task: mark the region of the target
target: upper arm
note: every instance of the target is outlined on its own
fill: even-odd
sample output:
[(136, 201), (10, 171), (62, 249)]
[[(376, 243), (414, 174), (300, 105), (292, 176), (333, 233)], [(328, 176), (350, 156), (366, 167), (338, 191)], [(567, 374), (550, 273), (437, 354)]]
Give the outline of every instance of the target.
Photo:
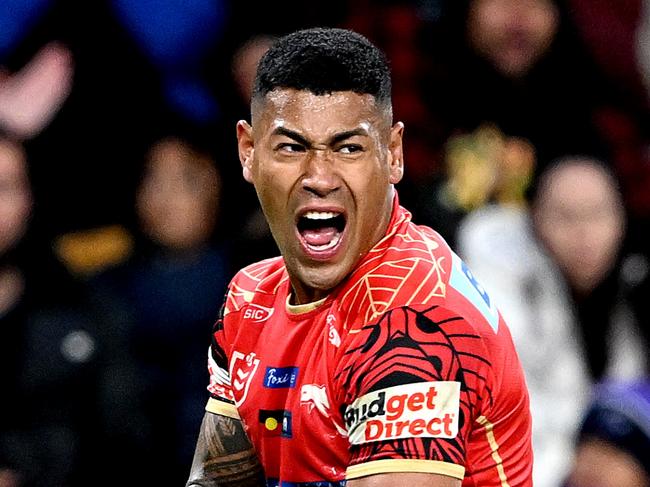
[(245, 431), (235, 405), (231, 388), (227, 354), (224, 349), (224, 322), (226, 297), (218, 318), (213, 329), (213, 334), (208, 356), (208, 367), (210, 378), (208, 389), (210, 396), (199, 432), (195, 453), (187, 486), (211, 487), (222, 486), (243, 487), (264, 485), (263, 471), (250, 440)]
[(244, 430), (243, 425), (240, 420), (222, 415), (206, 412), (202, 421), (189, 479), (187, 483), (188, 487), (196, 486), (207, 487), (225, 486), (242, 487), (263, 485), (263, 470), (258, 460), (253, 447)]
[(397, 486), (422, 487), (461, 487), (461, 480), (448, 476), (436, 474), (418, 473), (387, 473), (385, 474), (373, 475), (347, 481), (347, 487), (393, 487)]
[(367, 325), (356, 337), (343, 359), (339, 385), (343, 398), (339, 401), (344, 404), (343, 417), (351, 444), (351, 459), (348, 469), (348, 478), (361, 478), (370, 483), (370, 475), (382, 476), (391, 470), (406, 470), (440, 477), (442, 482), (450, 482), (446, 477), (462, 479), (465, 474), (467, 449), (476, 411), (483, 411), (490, 365), (481, 352), (482, 338), (462, 315), (441, 305), (413, 306), (391, 309), (374, 324)]

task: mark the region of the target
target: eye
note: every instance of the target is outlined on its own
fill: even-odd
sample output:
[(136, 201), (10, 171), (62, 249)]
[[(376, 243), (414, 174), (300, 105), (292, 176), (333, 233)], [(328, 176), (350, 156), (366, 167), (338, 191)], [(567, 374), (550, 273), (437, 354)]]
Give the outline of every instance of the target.
[(305, 152), (306, 148), (302, 145), (297, 143), (281, 143), (276, 146), (275, 150), (285, 152), (292, 153), (296, 153)]
[(339, 152), (343, 154), (354, 154), (363, 151), (363, 147), (361, 145), (355, 144), (346, 144), (341, 146), (336, 150)]

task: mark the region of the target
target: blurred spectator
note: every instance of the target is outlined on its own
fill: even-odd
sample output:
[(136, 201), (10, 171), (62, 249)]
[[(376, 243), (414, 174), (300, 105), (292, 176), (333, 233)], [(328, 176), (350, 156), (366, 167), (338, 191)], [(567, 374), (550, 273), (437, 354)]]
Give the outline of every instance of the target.
[(436, 26), (443, 9), (443, 0), (357, 0), (348, 3), (349, 10), (343, 26), (362, 33), (383, 49), (391, 63), (392, 93), (395, 120), (403, 120), (407, 127), (405, 148), (406, 176), (414, 180), (430, 175), (436, 163), (438, 148), (434, 145), (439, 143), (441, 136), (438, 131), (438, 124), (429, 109), (423, 102), (423, 92), (437, 88), (424, 81), (428, 67), (431, 63), (430, 53), (425, 51), (422, 38), (428, 34), (425, 28), (431, 24)]
[(580, 428), (575, 462), (565, 487), (650, 487), (650, 382), (646, 379), (634, 382), (608, 382), (598, 386)]
[(611, 83), (608, 95), (614, 101), (595, 113), (594, 119), (602, 139), (609, 149), (609, 158), (620, 180), (626, 205), (630, 215), (630, 226), (635, 238), (634, 245), (643, 250), (649, 248), (643, 235), (650, 220), (650, 192), (646, 191), (650, 183), (650, 86), (647, 82), (648, 51), (648, 2), (644, 0), (621, 0), (615, 3), (604, 0), (569, 0), (579, 32), (585, 40), (590, 52)]
[(626, 218), (619, 190), (611, 171), (597, 159), (576, 156), (560, 159), (543, 170), (532, 187), (530, 208), (508, 205), (490, 205), (469, 214), (462, 222), (458, 234), (459, 252), (490, 292), (509, 325), (525, 371), (530, 392), (533, 417), (533, 443), (535, 455), (534, 480), (538, 487), (558, 486), (569, 468), (574, 434), (584, 410), (592, 382), (607, 377), (630, 378), (647, 374), (650, 338), (647, 322), (648, 261), (642, 256), (624, 252)]
[(124, 387), (131, 387), (135, 405), (132, 414), (140, 421), (131, 438), (123, 438), (122, 443), (125, 470), (130, 470), (133, 484), (183, 485), (190, 464), (205, 402), (205, 366), (207, 342), (231, 273), (224, 244), (220, 243), (217, 221), (221, 197), (221, 179), (213, 160), (179, 138), (165, 138), (154, 144), (148, 155), (136, 200), (141, 233), (130, 261), (94, 278), (93, 283), (103, 296), (125, 315), (130, 325), (126, 336), (135, 369), (135, 382)]
[(42, 48), (24, 67), (17, 72), (11, 74), (0, 72), (0, 126), (17, 138), (26, 139), (36, 136), (51, 120), (56, 114), (70, 92), (74, 70), (72, 64), (71, 52), (64, 46), (57, 43), (50, 43)]
[(233, 57), (231, 68), (234, 82), (237, 90), (245, 107), (245, 110), (250, 110), (250, 104), (258, 62), (275, 41), (274, 37), (266, 35), (256, 35), (247, 40), (242, 46), (238, 48)]
[[(241, 174), (241, 166), (237, 163), (236, 144), (232, 144), (233, 139), (227, 139), (224, 143), (230, 147), (232, 151), (232, 166), (223, 170), (231, 177), (223, 197), (230, 202), (226, 224), (233, 232), (230, 238), (235, 242), (232, 247), (231, 264), (232, 269), (241, 268), (253, 262), (278, 255), (278, 250), (255, 194), (254, 188), (244, 180)], [(258, 61), (274, 42), (275, 37), (264, 34), (254, 35), (237, 48), (231, 60), (231, 70), (236, 102), (232, 99), (230, 103), (233, 115), (231, 130), (238, 119), (250, 119), (250, 109), (251, 97)], [(233, 135), (229, 129), (228, 135)]]
[(24, 150), (16, 143), (1, 137), (0, 142), (0, 328), (2, 335), (0, 342), (0, 381), (3, 387), (0, 405), (0, 487), (65, 486), (87, 485), (94, 478), (102, 462), (104, 414), (101, 405), (110, 392), (105, 390), (106, 357), (110, 354), (107, 323), (100, 320), (100, 313), (93, 300), (54, 257), (46, 241), (39, 236), (32, 214), (33, 203)]
[(638, 376), (647, 370), (650, 330), (647, 326), (648, 303), (645, 296), (650, 281), (648, 260), (644, 255), (629, 253), (625, 245), (626, 219), (619, 188), (610, 169), (593, 159), (569, 157), (560, 161), (543, 173), (533, 190), (532, 219), (537, 237), (556, 264), (569, 286), (576, 310), (591, 376), (597, 380), (606, 375), (625, 378)]
[(457, 225), (466, 214), (489, 203), (516, 205), (524, 205), (524, 195), (533, 178), (536, 162), (534, 147), (524, 138), (504, 135), (495, 125), (486, 124), (478, 127), (474, 132), (455, 136), (447, 142), (445, 155), (446, 173), (445, 178), (435, 183), (432, 195), (426, 192), (420, 193), (423, 202), (428, 201), (431, 205), (420, 209), (420, 215), (426, 219), (436, 221), (436, 230), (455, 239)]
[[(433, 226), (453, 242), (457, 223), (468, 210), (455, 192), (466, 190), (456, 185), (452, 189), (446, 184), (456, 162), (451, 161), (459, 139), (469, 144), (473, 138), (481, 139), (485, 126), (508, 146), (513, 141), (522, 163), (530, 167), (541, 166), (564, 154), (574, 153), (607, 154), (607, 149), (593, 120), (595, 110), (606, 102), (610, 86), (578, 36), (571, 16), (563, 0), (460, 0), (442, 2), (439, 12), (430, 20), (414, 1), (411, 15), (401, 15), (402, 25), (411, 24), (411, 51), (420, 52), (410, 64), (417, 83), (408, 90), (420, 100), (416, 127), (407, 123), (407, 138), (414, 135), (425, 148), (413, 159), (407, 158), (402, 194), (405, 205), (413, 209), (415, 220)], [(394, 42), (390, 36), (386, 43), (403, 43), (403, 37)], [(488, 191), (485, 197), (488, 202), (496, 196)], [(388, 2), (402, 9), (402, 2)], [(474, 177), (475, 182), (481, 187), (481, 177)], [(400, 90), (398, 77), (395, 90)]]
[(156, 2), (144, 2), (137, 0), (111, 0), (110, 4), (118, 20), (125, 30), (135, 41), (139, 49), (155, 67), (160, 75), (164, 95), (169, 106), (187, 120), (193, 123), (204, 124), (215, 121), (219, 118), (221, 109), (213, 91), (208, 87), (204, 70), (209, 54), (219, 42), (228, 20), (228, 2), (221, 0), (160, 0)]
[(135, 42), (119, 22), (111, 6), (112, 0), (80, 3), (72, 0), (9, 0), (8, 5), (0, 9), (0, 26), (11, 26), (0, 35), (0, 63), (5, 73), (0, 82), (0, 121), (5, 131), (23, 139), (30, 166), (35, 200), (39, 206), (45, 231), (51, 237), (65, 232), (107, 225), (130, 223), (132, 202), (122, 195), (133, 193), (143, 154), (163, 120), (171, 116), (169, 107), (165, 105), (159, 77), (151, 62), (134, 46)]
[[(80, 3), (74, 0), (9, 0), (0, 13), (0, 127), (25, 139), (33, 176), (34, 197), (41, 208), (49, 236), (135, 225), (134, 204), (129, 196), (134, 194), (145, 152), (162, 128), (174, 123), (218, 157), (225, 188), (223, 197), (230, 209), (224, 223), (236, 233), (249, 218), (257, 219), (255, 193), (241, 178), (233, 135), (236, 120), (249, 117), (248, 95), (240, 90), (255, 58), (274, 35), (317, 24), (333, 25), (343, 17), (347, 7), (346, 1), (290, 2), (281, 9), (267, 2), (240, 3), (223, 0), (167, 0), (152, 3), (129, 0), (103, 0)], [(258, 245), (250, 245), (248, 263), (260, 255), (267, 257), (271, 250), (259, 251)], [(254, 223), (251, 230), (261, 230)], [(246, 43), (255, 38), (259, 43)]]

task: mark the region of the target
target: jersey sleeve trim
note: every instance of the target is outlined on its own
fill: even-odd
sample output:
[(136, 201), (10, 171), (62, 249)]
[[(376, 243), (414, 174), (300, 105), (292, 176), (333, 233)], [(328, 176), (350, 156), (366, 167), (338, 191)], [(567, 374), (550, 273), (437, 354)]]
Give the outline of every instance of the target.
[(229, 417), (235, 419), (240, 419), (238, 411), (235, 405), (214, 399), (215, 398), (209, 398), (205, 410), (211, 413)]
[(507, 477), (504, 468), (502, 459), (499, 453), (499, 445), (497, 441), (493, 430), (494, 426), (485, 416), (481, 416), (475, 420), (484, 427), (487, 441), (489, 443), (492, 454), (491, 456), (495, 463), (501, 484), (504, 487), (509, 485)]
[(440, 474), (463, 480), (466, 468), (460, 465), (434, 460), (412, 459), (386, 459), (372, 461), (347, 467), (346, 478), (348, 480), (376, 474), (403, 472)]

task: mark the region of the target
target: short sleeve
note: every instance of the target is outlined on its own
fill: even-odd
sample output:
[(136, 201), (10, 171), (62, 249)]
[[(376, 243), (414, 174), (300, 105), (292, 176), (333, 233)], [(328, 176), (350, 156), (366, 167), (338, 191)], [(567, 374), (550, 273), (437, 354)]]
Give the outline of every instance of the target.
[(213, 413), (235, 418), (240, 418), (236, 408), (232, 391), (228, 362), (228, 358), (225, 352), (224, 316), (225, 304), (225, 299), (222, 307), (219, 316), (213, 327), (212, 339), (208, 352), (208, 360), (209, 384), (207, 388), (210, 394), (210, 397), (206, 406), (206, 410)]
[(350, 442), (351, 459), (347, 473), (348, 479), (380, 473), (397, 472), (437, 473), (463, 479), (465, 472), (467, 446), (472, 425), (485, 402), (490, 400), (488, 383), (491, 379), (491, 370), (482, 338), (465, 318), (441, 306), (425, 305), (396, 308), (387, 312), (375, 323), (364, 326), (346, 348), (337, 377), (337, 385), (342, 405), (341, 410)]

